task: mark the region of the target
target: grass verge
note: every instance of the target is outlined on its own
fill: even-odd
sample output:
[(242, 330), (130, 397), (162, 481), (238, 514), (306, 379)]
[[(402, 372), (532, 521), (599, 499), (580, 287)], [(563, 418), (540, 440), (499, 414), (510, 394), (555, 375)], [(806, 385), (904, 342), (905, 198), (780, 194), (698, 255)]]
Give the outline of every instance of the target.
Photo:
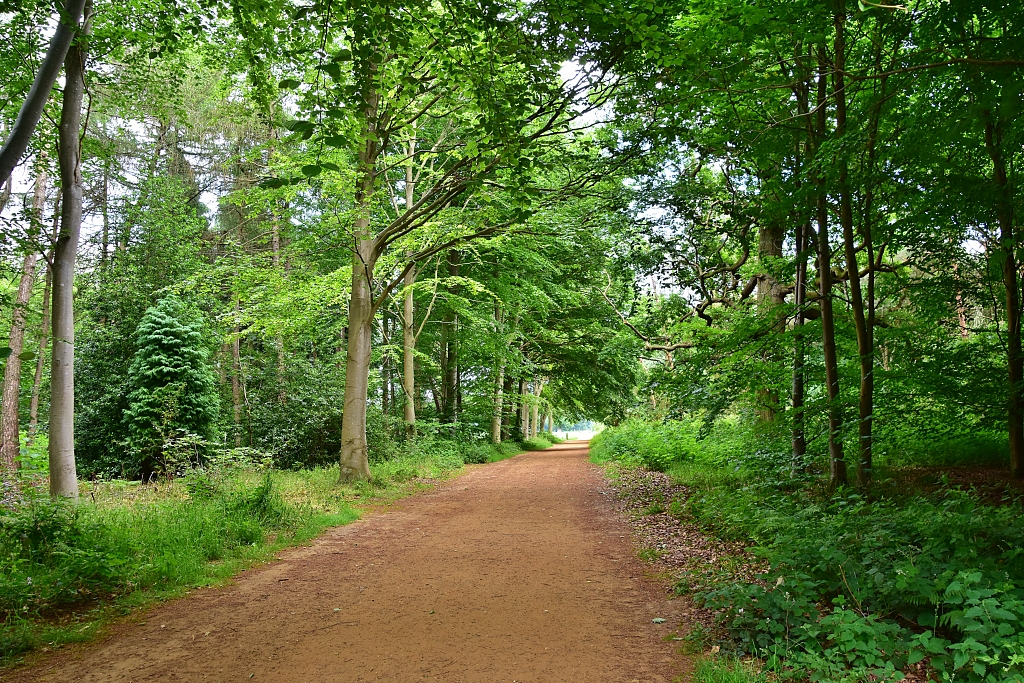
[(337, 467), (297, 471), (264, 471), (234, 468), (198, 471), (177, 479), (147, 484), (123, 481), (84, 483), (79, 505), (48, 500), (40, 480), (25, 482), (26, 499), (23, 504), (0, 512), (0, 666), (12, 666), (33, 650), (50, 650), (66, 644), (91, 640), (110, 622), (158, 602), (182, 595), (192, 589), (221, 583), (248, 567), (272, 560), (281, 549), (311, 541), (329, 527), (346, 524), (360, 517), (358, 508), (379, 506), (428, 487), (434, 481), (454, 475), (462, 466), (462, 459), (421, 453), (372, 464), (373, 483), (337, 486)]

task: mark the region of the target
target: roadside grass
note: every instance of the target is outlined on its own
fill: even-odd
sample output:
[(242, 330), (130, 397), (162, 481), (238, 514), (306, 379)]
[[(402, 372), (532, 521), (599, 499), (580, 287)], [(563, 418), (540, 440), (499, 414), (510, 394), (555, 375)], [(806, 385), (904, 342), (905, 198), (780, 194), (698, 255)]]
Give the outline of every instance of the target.
[(701, 659), (697, 664), (692, 679), (692, 683), (767, 683), (769, 679), (766, 673), (760, 671), (753, 662), (745, 662), (735, 658), (727, 657), (712, 657)]
[(377, 507), (430, 486), (431, 482), (452, 476), (462, 469), (462, 460), (447, 453), (433, 455), (420, 453), (371, 464), (372, 482), (339, 487), (337, 466), (299, 471), (260, 470), (255, 468), (226, 468), (194, 471), (183, 477), (146, 483), (124, 481), (82, 482), (80, 504), (51, 501), (45, 492), (45, 478), (24, 480), (25, 501), (20, 507), (0, 510), (0, 664), (9, 667), (33, 649), (48, 650), (95, 637), (108, 623), (150, 605), (187, 593), (190, 589), (220, 584), (248, 567), (272, 560), (281, 549), (311, 541), (328, 528), (349, 523), (360, 517), (358, 507)]

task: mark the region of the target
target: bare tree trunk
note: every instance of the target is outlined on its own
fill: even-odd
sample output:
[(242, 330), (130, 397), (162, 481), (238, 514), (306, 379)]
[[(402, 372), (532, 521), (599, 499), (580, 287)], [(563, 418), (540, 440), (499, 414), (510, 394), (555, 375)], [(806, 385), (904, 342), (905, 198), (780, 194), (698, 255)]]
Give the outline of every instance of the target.
[[(829, 239), (826, 188), (824, 179), (819, 175), (815, 178), (818, 187), (816, 212), (819, 282), (823, 350), (828, 398), (829, 428), (828, 438), (830, 469), (830, 482), (836, 486), (844, 485), (848, 482), (842, 442), (842, 431), (843, 417), (840, 399), (840, 391), (832, 296), (833, 278), (831, 267), (831, 250)], [(827, 75), (829, 67), (826, 62), (824, 46), (819, 44), (818, 60), (819, 64), (817, 115), (817, 132), (820, 140), (825, 135), (827, 122), (825, 105), (827, 97)]]
[[(340, 464), (340, 482), (370, 479), (366, 433), (367, 380), (371, 361), (373, 306), (370, 277), (373, 265), (373, 245), (371, 239), (362, 239), (353, 258), (353, 271), (352, 290), (350, 299), (345, 391)], [(365, 234), (369, 218), (357, 219), (357, 229)]]
[(1019, 479), (1024, 478), (1024, 358), (1022, 354), (1021, 327), (1021, 309), (1016, 252), (1018, 245), (1014, 229), (1013, 203), (1002, 151), (1002, 121), (993, 122), (991, 112), (985, 111), (985, 145), (993, 165), (993, 177), (1000, 194), (997, 203), (997, 216), (1000, 228), (999, 246), (1004, 252), (1002, 274), (1004, 287), (1007, 324), (1006, 340), (1009, 387), (1008, 396), (1008, 428), (1012, 477)]
[(407, 438), (414, 438), (416, 431), (416, 409), (414, 397), (415, 391), (415, 329), (414, 292), (413, 288), (417, 275), (415, 267), (408, 269), (404, 279), (403, 326), (403, 382), (404, 404), (404, 419)]
[[(449, 309), (442, 322), (441, 337), (441, 364), (443, 375), (442, 380), (441, 397), (442, 413), (440, 421), (450, 423), (456, 420), (457, 405), (458, 353), (457, 329), (458, 317), (454, 310)], [(458, 277), (460, 271), (461, 253), (454, 249), (449, 251), (447, 256), (448, 274), (450, 278)], [(453, 294), (457, 294), (459, 289), (456, 285), (450, 287), (449, 291)]]
[(546, 381), (542, 379), (534, 379), (534, 393), (535, 401), (532, 407), (532, 437), (538, 437), (541, 430), (540, 427), (540, 396)]
[[(0, 413), (0, 464), (9, 474), (15, 471), (20, 448), (19, 413), (20, 384), (22, 365), (21, 355), (23, 351), (27, 308), (35, 279), (38, 252), (33, 248), (23, 259), (21, 277), (14, 301), (8, 346), (12, 350), (4, 369), (4, 380)], [(30, 234), (34, 242), (42, 232), (41, 223), (46, 191), (45, 152), (40, 159), (33, 194)]]
[(375, 240), (370, 231), (370, 203), (375, 185), (375, 163), (378, 151), (376, 137), (379, 106), (379, 95), (376, 88), (376, 69), (371, 63), (365, 102), (363, 140), (360, 146), (357, 163), (359, 179), (355, 200), (359, 213), (354, 225), (354, 247), (352, 259), (352, 283), (349, 311), (345, 390), (343, 408), (342, 441), (339, 466), (339, 481), (343, 483), (371, 479), (368, 461), (368, 447), (366, 433), (366, 413), (369, 370), (372, 356), (372, 325), (374, 313), (372, 286), (373, 274), (377, 256)]
[(100, 269), (105, 270), (108, 264), (109, 236), (109, 161), (104, 163), (103, 174), (103, 182), (101, 208), (102, 212), (101, 247), (100, 262)]
[[(512, 437), (512, 412), (514, 409), (513, 400), (503, 402), (501, 417), (501, 440), (504, 441)], [(506, 374), (504, 380), (502, 391), (503, 396), (513, 396), (514, 383), (512, 378)]]
[[(278, 401), (283, 404), (287, 402), (286, 374), (284, 344), (283, 336), (278, 331), (275, 335), (275, 347), (277, 359), (276, 371), (278, 386)], [(275, 214), (272, 218), (271, 230), (272, 263), (275, 273), (281, 270), (281, 243), (279, 219)], [(286, 275), (285, 271), (282, 276)]]
[[(50, 329), (50, 302), (52, 278), (52, 271), (50, 267), (53, 257), (53, 250), (51, 246), (46, 259), (45, 270), (45, 281), (42, 299), (42, 317), (36, 364), (30, 403), (29, 418), (30, 418), (27, 436), (27, 444), (31, 445), (34, 441), (38, 428), (38, 411), (46, 351)], [(54, 208), (52, 238), (51, 242), (55, 243), (58, 234), (60, 210), (60, 196), (58, 195)]]
[[(860, 382), (858, 431), (859, 435), (858, 460), (855, 466), (858, 485), (866, 485), (871, 477), (872, 443), (871, 416), (873, 400), (873, 346), (871, 331), (867, 329), (865, 310), (854, 232), (852, 198), (848, 175), (848, 166), (845, 159), (839, 159), (839, 216), (842, 229), (851, 305), (855, 326), (861, 370)], [(845, 28), (846, 16), (845, 9), (841, 3), (840, 10), (834, 16), (834, 52), (835, 68), (833, 76), (836, 116), (836, 138), (841, 139), (845, 136), (847, 128), (847, 99), (844, 74), (845, 64)], [(869, 252), (867, 256), (870, 265), (874, 255)]]
[[(774, 224), (766, 224), (759, 232), (759, 255), (763, 263), (782, 256), (783, 231), (781, 226)], [(765, 273), (758, 281), (757, 288), (757, 297), (759, 308), (774, 311), (784, 302), (784, 296), (778, 282), (769, 274)], [(757, 390), (757, 410), (759, 419), (765, 422), (775, 422), (780, 402), (779, 392), (769, 387), (763, 387)], [(771, 357), (764, 360), (770, 361)]]
[(792, 424), (792, 440), (793, 462), (792, 469), (794, 474), (805, 467), (804, 459), (806, 455), (805, 418), (805, 340), (802, 331), (805, 319), (804, 310), (806, 303), (807, 256), (804, 252), (807, 248), (807, 237), (811, 231), (810, 223), (798, 223), (796, 230), (796, 253), (797, 257), (794, 293), (795, 314), (794, 321), (795, 330), (794, 337), (794, 359), (792, 381), (792, 396), (791, 401), (793, 413)]
[[(70, 0), (63, 6), (64, 11), (58, 23), (46, 54), (39, 68), (25, 101), (20, 110), (11, 132), (0, 151), (0, 185), (6, 183), (14, 169), (20, 161), (26, 150), (40, 119), (63, 64), (66, 70), (69, 51), (83, 10), (87, 18), (91, 7), (83, 0)], [(84, 64), (84, 56), (80, 61)]]
[(503, 393), (503, 387), (505, 379), (505, 367), (504, 362), (500, 362), (495, 384), (495, 388), (491, 426), (491, 436), (493, 444), (500, 444), (502, 440)]
[[(233, 421), (235, 429), (235, 446), (240, 448), (242, 441), (242, 393), (240, 351), (240, 329), (237, 324), (233, 330), (233, 336), (231, 344), (231, 355), (232, 367), (231, 380), (233, 415)], [(235, 310), (236, 320), (240, 313), (240, 300), (236, 295), (235, 302)]]
[(528, 397), (532, 395), (527, 381), (523, 378), (520, 385), (521, 389), (521, 394), (520, 398), (521, 404), (521, 429), (524, 439), (528, 439), (532, 438), (531, 419), (531, 403)]
[(52, 310), (53, 340), (51, 360), (51, 392), (49, 430), (50, 495), (78, 498), (78, 487), (74, 446), (74, 324), (73, 291), (75, 262), (81, 227), (83, 194), (80, 152), (81, 109), (85, 87), (86, 38), (89, 33), (92, 9), (91, 0), (86, 3), (82, 32), (77, 41), (67, 52), (58, 149), (62, 192), (61, 229), (53, 252), (53, 291)]

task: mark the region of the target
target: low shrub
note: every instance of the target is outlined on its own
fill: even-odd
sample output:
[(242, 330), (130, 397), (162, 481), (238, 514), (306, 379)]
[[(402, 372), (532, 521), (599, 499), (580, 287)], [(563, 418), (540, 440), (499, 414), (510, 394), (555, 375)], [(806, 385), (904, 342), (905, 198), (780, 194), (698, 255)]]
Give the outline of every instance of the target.
[(552, 442), (540, 435), (524, 440), (521, 444), (523, 449), (528, 451), (537, 450), (543, 450), (553, 446)]
[(552, 444), (559, 444), (564, 442), (566, 440), (557, 436), (551, 432), (546, 431), (544, 432), (540, 432), (538, 436), (548, 441)]

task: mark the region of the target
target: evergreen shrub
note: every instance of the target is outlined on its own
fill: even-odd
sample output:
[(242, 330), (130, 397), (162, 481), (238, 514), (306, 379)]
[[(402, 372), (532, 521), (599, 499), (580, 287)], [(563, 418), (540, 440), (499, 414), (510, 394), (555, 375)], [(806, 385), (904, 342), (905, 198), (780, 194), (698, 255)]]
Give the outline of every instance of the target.
[(130, 393), (122, 421), (127, 429), (130, 458), (129, 475), (143, 475), (150, 472), (180, 473), (203, 462), (208, 455), (215, 438), (219, 399), (200, 323), (189, 319), (183, 302), (171, 294), (146, 311), (135, 333), (136, 350), (128, 374)]

